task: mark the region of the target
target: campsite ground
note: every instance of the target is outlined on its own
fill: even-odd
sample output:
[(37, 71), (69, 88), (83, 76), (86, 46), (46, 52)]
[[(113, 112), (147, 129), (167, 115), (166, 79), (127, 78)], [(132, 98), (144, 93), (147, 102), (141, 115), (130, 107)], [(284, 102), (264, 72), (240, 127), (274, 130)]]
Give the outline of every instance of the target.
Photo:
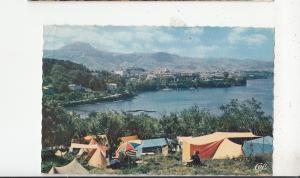
[[(182, 164), (179, 154), (175, 154), (167, 157), (163, 157), (162, 155), (150, 156), (145, 156), (140, 164), (134, 166), (118, 169), (103, 169), (95, 168), (90, 170), (90, 174), (114, 174), (121, 175), (119, 174), (150, 175), (272, 175), (272, 162), (271, 156), (258, 157), (246, 158), (242, 157), (234, 159), (214, 160), (207, 160), (203, 161), (205, 165), (198, 167), (190, 167)], [(267, 163), (265, 169), (255, 169), (255, 166), (259, 163)]]
[[(181, 161), (181, 156), (179, 152), (174, 154), (169, 154), (169, 156), (165, 157), (159, 154), (152, 156), (146, 156), (142, 157), (142, 163), (125, 167), (119, 169), (97, 168), (87, 167), (87, 161), (80, 161), (83, 166), (89, 170), (90, 174), (113, 175), (122, 175), (126, 174), (137, 175), (261, 175), (272, 175), (272, 156), (270, 155), (249, 157), (250, 158), (241, 157), (233, 159), (213, 160), (207, 160), (201, 161), (206, 165), (198, 167), (191, 167), (184, 165)], [(66, 155), (62, 157), (53, 157), (49, 159), (42, 162), (42, 173), (48, 173), (52, 166), (63, 166), (67, 164), (73, 160), (74, 156), (70, 155)], [(255, 165), (262, 163), (266, 165), (263, 169), (255, 169)]]

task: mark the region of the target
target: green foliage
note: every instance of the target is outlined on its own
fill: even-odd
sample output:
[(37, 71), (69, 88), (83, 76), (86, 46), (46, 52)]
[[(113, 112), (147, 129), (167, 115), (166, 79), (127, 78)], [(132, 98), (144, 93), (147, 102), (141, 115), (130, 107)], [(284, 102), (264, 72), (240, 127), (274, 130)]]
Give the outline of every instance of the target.
[(53, 146), (53, 142), (56, 145), (64, 145), (66, 142), (66, 140), (70, 140), (73, 136), (72, 119), (70, 115), (66, 113), (62, 106), (56, 103), (52, 103), (48, 105), (44, 104), (42, 110), (42, 117), (43, 115), (42, 124), (42, 145), (45, 146)]
[(208, 110), (202, 110), (196, 106), (186, 109), (179, 113), (171, 113), (162, 117), (159, 121), (161, 125), (165, 135), (170, 138), (176, 138), (176, 136), (196, 136), (208, 134), (216, 131), (239, 132), (243, 132), (250, 131), (257, 135), (264, 136), (268, 135), (272, 136), (272, 117), (265, 115), (261, 108), (261, 104), (253, 98), (252, 99), (243, 101), (235, 100), (231, 100), (230, 103), (224, 105), (220, 107), (222, 113), (220, 116), (212, 115)]
[(52, 85), (58, 93), (63, 93), (70, 92), (68, 85), (71, 84), (76, 84), (90, 89), (94, 91), (106, 91), (106, 83), (110, 82), (117, 83), (119, 87), (125, 87), (125, 80), (121, 77), (105, 71), (100, 72), (98, 71), (92, 71), (87, 68), (81, 64), (78, 64), (68, 61), (51, 59), (43, 58), (43, 86)]
[(261, 104), (254, 99), (244, 101), (232, 100), (231, 102), (220, 107), (222, 114), (219, 116), (211, 114), (209, 111), (201, 109), (197, 106), (186, 109), (178, 113), (172, 113), (163, 116), (159, 119), (150, 116), (146, 114), (140, 114), (136, 115), (124, 113), (112, 112), (103, 113), (97, 112), (91, 113), (88, 118), (82, 119), (77, 115), (73, 113), (67, 113), (62, 106), (55, 102), (43, 104), (43, 146), (65, 145), (70, 143), (71, 138), (81, 138), (87, 134), (107, 134), (112, 152), (116, 149), (119, 143), (118, 137), (130, 135), (137, 135), (142, 139), (146, 139), (158, 137), (166, 137), (174, 139), (178, 136), (196, 136), (208, 134), (217, 131), (226, 131), (230, 132), (239, 131), (251, 131), (255, 134), (262, 136), (268, 135), (272, 135), (272, 120), (271, 116), (266, 116), (261, 108)]
[(256, 100), (254, 98), (240, 102), (237, 100), (231, 100), (231, 102), (227, 104), (221, 106), (220, 109), (223, 113), (220, 120), (220, 124), (223, 126), (222, 131), (251, 131), (256, 134), (259, 135), (263, 136), (268, 135), (272, 135), (272, 120), (270, 116), (266, 116), (264, 112), (261, 107), (261, 103)]

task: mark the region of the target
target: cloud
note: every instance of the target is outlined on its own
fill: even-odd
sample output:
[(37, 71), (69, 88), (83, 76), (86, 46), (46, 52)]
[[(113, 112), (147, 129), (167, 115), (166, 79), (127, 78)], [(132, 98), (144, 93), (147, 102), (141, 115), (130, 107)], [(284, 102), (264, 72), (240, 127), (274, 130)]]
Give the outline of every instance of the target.
[[(137, 27), (118, 27), (108, 26), (104, 27), (96, 26), (59, 26), (52, 25), (54, 26), (44, 26), (44, 49), (57, 49), (63, 46), (77, 41), (89, 43), (100, 50), (115, 52), (129, 53), (131, 52), (144, 53), (162, 51), (180, 55), (182, 56), (201, 57), (212, 57), (219, 56), (224, 57), (249, 58), (257, 58), (257, 56), (268, 56), (268, 51), (272, 51), (273, 47), (272, 38), (272, 30), (266, 30), (247, 28), (223, 28), (217, 27), (213, 28), (197, 27)], [(245, 45), (251, 46), (251, 51), (249, 51), (250, 47), (245, 50)], [(261, 50), (263, 49), (270, 49), (268, 50)], [(259, 45), (264, 44), (264, 46)]]
[(244, 28), (234, 28), (229, 34), (227, 39), (230, 44), (237, 44), (244, 43), (248, 45), (258, 45), (262, 44), (267, 40), (266, 36), (265, 36), (261, 34), (248, 34), (246, 29)]
[(260, 34), (256, 34), (248, 36), (248, 39), (247, 37), (246, 41), (249, 45), (253, 45), (260, 44), (264, 43), (267, 39), (264, 35)]
[(187, 35), (194, 35), (192, 36), (197, 35), (198, 36), (204, 34), (204, 29), (202, 28), (196, 27), (192, 27), (190, 28), (186, 28), (188, 29), (184, 30), (184, 33)]

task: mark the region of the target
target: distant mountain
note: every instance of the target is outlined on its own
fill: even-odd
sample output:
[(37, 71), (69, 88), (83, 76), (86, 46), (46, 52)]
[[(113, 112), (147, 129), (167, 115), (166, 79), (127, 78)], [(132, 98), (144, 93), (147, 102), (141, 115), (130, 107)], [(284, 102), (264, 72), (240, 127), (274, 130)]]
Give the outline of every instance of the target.
[(78, 63), (83, 64), (91, 69), (104, 70), (108, 70), (108, 71), (134, 67), (142, 68), (150, 70), (160, 67), (165, 67), (171, 70), (176, 71), (201, 71), (224, 70), (260, 70), (273, 71), (273, 62), (252, 60), (244, 60), (224, 58), (200, 58), (186, 57), (168, 53), (164, 52), (148, 53), (116, 53), (99, 50), (87, 43), (77, 42), (76, 43), (70, 44), (56, 50), (44, 50), (43, 58), (51, 58), (63, 60), (67, 60)]

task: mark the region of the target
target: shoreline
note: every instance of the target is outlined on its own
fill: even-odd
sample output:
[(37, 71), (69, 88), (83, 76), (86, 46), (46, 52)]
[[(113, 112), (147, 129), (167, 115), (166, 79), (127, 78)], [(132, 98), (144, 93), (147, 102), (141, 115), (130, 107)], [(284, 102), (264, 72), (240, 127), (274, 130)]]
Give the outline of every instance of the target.
[(80, 105), (87, 104), (91, 104), (99, 102), (114, 101), (122, 100), (126, 99), (133, 98), (137, 95), (135, 94), (124, 93), (122, 94), (115, 94), (99, 98), (87, 99), (84, 100), (70, 101), (63, 104), (64, 107), (70, 107)]
[(172, 87), (155, 89), (142, 91), (138, 91), (134, 93), (119, 93), (103, 97), (96, 98), (90, 99), (80, 100), (74, 101), (70, 101), (63, 104), (64, 107), (72, 107), (80, 105), (97, 103), (102, 102), (110, 102), (119, 101), (123, 100), (132, 99), (142, 93), (149, 92), (165, 91), (174, 90), (196, 90), (200, 88), (210, 89), (221, 88), (243, 87), (247, 86), (247, 81), (250, 80), (255, 80), (272, 78), (273, 77), (269, 77), (267, 78), (247, 79), (246, 78), (246, 82), (241, 84), (236, 85), (224, 86), (219, 86), (209, 87), (205, 86), (193, 87), (182, 87), (174, 88)]

